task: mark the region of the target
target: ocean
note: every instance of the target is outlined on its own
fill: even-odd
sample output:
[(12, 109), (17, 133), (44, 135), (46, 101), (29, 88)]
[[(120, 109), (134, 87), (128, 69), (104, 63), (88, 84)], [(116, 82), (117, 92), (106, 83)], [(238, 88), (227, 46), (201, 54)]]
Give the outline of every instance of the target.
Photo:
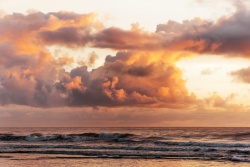
[(133, 166), (150, 166), (154, 167), (167, 166), (175, 167), (180, 166), (195, 166), (199, 167), (206, 166), (223, 166), (227, 167), (236, 166), (250, 166), (250, 128), (0, 128), (0, 167), (41, 166), (95, 166), (111, 167), (116, 166), (132, 167)]

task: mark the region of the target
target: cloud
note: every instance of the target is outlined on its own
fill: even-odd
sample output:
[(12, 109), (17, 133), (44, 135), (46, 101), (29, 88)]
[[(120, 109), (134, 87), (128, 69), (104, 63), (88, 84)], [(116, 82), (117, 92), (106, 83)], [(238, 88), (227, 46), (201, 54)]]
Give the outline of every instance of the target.
[(205, 68), (207, 69), (203, 69), (201, 72), (201, 75), (211, 75), (215, 73), (219, 70), (221, 69), (219, 68), (213, 68), (215, 69)]
[[(160, 107), (178, 108), (186, 106), (189, 106), (189, 103), (195, 100), (195, 95), (189, 94), (185, 86), (185, 82), (181, 77), (181, 71), (174, 65), (163, 61), (157, 62), (161, 59), (159, 55), (155, 63), (151, 58), (153, 53), (143, 52), (118, 52), (116, 56), (107, 56), (106, 61), (103, 66), (88, 72), (86, 66), (84, 72), (82, 67), (81, 73), (77, 73), (74, 68), (69, 74), (65, 73), (63, 78), (57, 84), (59, 89), (65, 96), (69, 103), (66, 105), (75, 106), (82, 106), (86, 105), (91, 106), (137, 106)], [(66, 85), (71, 84), (76, 77), (81, 78), (81, 82), (77, 86), (87, 87), (84, 90), (74, 87), (70, 90), (66, 88)], [(80, 77), (84, 73), (88, 74)]]
[[(25, 40), (26, 43), (35, 42), (41, 45), (58, 45), (72, 48), (85, 46), (99, 48), (107, 48), (117, 50), (136, 50), (140, 51), (144, 50), (155, 51), (163, 50), (171, 52), (175, 51), (184, 52), (189, 52), (209, 54), (219, 54), (227, 56), (237, 56), (248, 57), (249, 53), (249, 48), (250, 34), (248, 30), (250, 23), (249, 19), (250, 14), (243, 2), (238, 1), (235, 3), (236, 11), (233, 15), (226, 17), (225, 16), (220, 18), (216, 21), (205, 20), (200, 18), (196, 18), (189, 20), (185, 20), (181, 23), (170, 20), (168, 22), (157, 25), (156, 32), (148, 32), (139, 28), (138, 24), (133, 24), (130, 30), (126, 30), (116, 27), (104, 27), (102, 23), (96, 19), (95, 14), (80, 14), (69, 12), (61, 12), (44, 14), (39, 12), (30, 14), (28, 15), (16, 14), (4, 16), (1, 20), (1, 24), (0, 33), (3, 34), (2, 41), (11, 38), (16, 41), (19, 40)], [(35, 49), (37, 45), (27, 47)], [(26, 47), (19, 43), (23, 48)], [(18, 31), (16, 25), (18, 24)], [(26, 33), (32, 33), (29, 35)]]
[[(243, 120), (246, 126), (250, 122), (244, 114), (249, 114), (248, 107), (240, 104), (236, 104), (232, 101), (236, 95), (232, 94), (224, 98), (215, 93), (205, 99), (200, 99), (187, 89), (186, 82), (182, 76), (182, 72), (175, 64), (180, 58), (194, 54), (221, 54), (227, 56), (240, 56), (248, 58), (249, 48), (249, 12), (243, 7), (238, 7), (236, 13), (228, 17), (223, 17), (217, 21), (213, 22), (197, 18), (180, 23), (173, 21), (158, 25), (155, 32), (147, 32), (135, 25), (128, 31), (117, 27), (105, 27), (96, 18), (94, 14), (80, 14), (69, 12), (57, 12), (44, 14), (40, 12), (32, 13), (26, 15), (15, 13), (11, 15), (6, 15), (0, 18), (0, 104), (5, 106), (0, 107), (1, 126), (48, 126), (64, 126), (67, 119), (67, 126), (93, 126), (97, 124), (101, 126), (145, 126), (145, 122), (150, 126), (212, 126), (238, 126)], [(70, 64), (74, 64), (74, 59), (72, 55), (60, 57), (54, 55), (47, 47), (57, 45), (73, 49), (77, 47), (109, 48), (117, 51), (116, 55), (97, 55), (106, 57), (103, 65), (90, 70), (98, 57), (94, 51), (87, 56), (85, 64), (65, 71), (64, 67)], [(230, 73), (241, 81), (249, 83), (249, 67)], [(217, 70), (209, 69), (203, 69), (202, 74), (211, 74)]]
[[(168, 22), (157, 25), (156, 32), (148, 32), (138, 28), (138, 25), (132, 25), (131, 30), (125, 30), (115, 27), (104, 28), (92, 15), (81, 15), (67, 13), (69, 14), (65, 16), (61, 12), (60, 16), (53, 14), (54, 17), (66, 19), (72, 19), (74, 23), (62, 21), (63, 23), (58, 24), (53, 28), (50, 27), (41, 29), (37, 34), (41, 41), (48, 45), (61, 45), (69, 47), (81, 47), (86, 46), (98, 48), (107, 48), (117, 50), (158, 50), (201, 53), (202, 54), (220, 54), (226, 56), (237, 56), (248, 57), (249, 54), (250, 34), (248, 30), (250, 23), (249, 19), (250, 14), (248, 10), (242, 2), (235, 3), (236, 11), (233, 15), (227, 17), (225, 16), (220, 18), (216, 21), (205, 20), (200, 18), (195, 18), (191, 20), (185, 20), (181, 23), (170, 20)], [(84, 21), (80, 23), (71, 18), (74, 16), (81, 17)], [(54, 21), (56, 19), (49, 19)]]
[(96, 27), (92, 24), (88, 25), (76, 26), (66, 26), (68, 27), (62, 26), (55, 30), (46, 30), (38, 32), (38, 36), (44, 44), (49, 45), (60, 45), (68, 47), (78, 47), (89, 46), (99, 48), (109, 48), (118, 50), (121, 49), (134, 49), (138, 50), (139, 49), (147, 50), (156, 49), (160, 47), (156, 45), (159, 44), (160, 37), (158, 34), (145, 32), (137, 29), (125, 30), (115, 27), (101, 29), (100, 31), (96, 31)]
[[(39, 37), (43, 39), (43, 41), (47, 44), (53, 44), (62, 45), (66, 44), (69, 47), (73, 47), (78, 45), (83, 46), (84, 46), (88, 43), (89, 39), (88, 32), (84, 32), (87, 33), (83, 35), (80, 30), (75, 27), (63, 27), (54, 31), (48, 30), (47, 30), (40, 32)], [(87, 30), (82, 30), (85, 31), (89, 31)]]
[(1, 63), (0, 68), (14, 68), (18, 66), (24, 68), (29, 66), (34, 63), (35, 63), (33, 58), (30, 57), (33, 55), (25, 54), (20, 54), (15, 52), (17, 52), (14, 47), (14, 44), (10, 42), (3, 42), (5, 43), (0, 43), (0, 50), (1, 54), (0, 59)]
[(37, 32), (35, 36), (40, 39), (41, 42), (46, 45), (59, 45), (68, 47), (72, 48), (77, 47), (82, 47), (88, 44), (92, 39), (92, 38), (91, 34), (95, 33), (98, 30), (102, 29), (103, 27), (102, 23), (97, 20), (95, 14), (78, 14), (70, 12), (60, 12), (56, 13), (49, 13), (45, 15), (48, 17), (47, 21), (47, 25)]
[[(156, 32), (147, 32), (133, 24), (131, 30), (125, 30), (115, 27), (105, 28), (96, 18), (94, 14), (80, 14), (69, 12), (57, 12), (45, 14), (40, 12), (33, 13), (26, 15), (15, 13), (11, 15), (6, 15), (0, 19), (0, 55), (1, 65), (0, 86), (1, 104), (13, 104), (44, 107), (77, 106), (104, 106), (115, 107), (128, 106), (178, 108), (191, 108), (197, 105), (197, 98), (185, 87), (185, 82), (182, 78), (182, 72), (175, 64), (178, 59), (193, 53), (212, 53), (230, 55), (245, 56), (248, 51), (249, 34), (246, 30), (249, 26), (247, 18), (249, 14), (245, 8), (239, 8), (233, 16), (222, 18), (216, 22), (212, 22), (197, 18), (180, 23), (172, 21), (157, 26)], [(66, 71), (63, 66), (74, 63), (74, 59), (69, 56), (57, 58), (51, 53), (47, 47), (52, 45), (58, 45), (71, 48), (82, 47), (107, 48), (117, 50), (117, 55), (107, 55), (103, 65), (88, 72), (88, 66), (91, 67), (97, 58), (96, 54), (92, 53), (85, 65)], [(218, 97), (216, 104), (220, 105)]]
[(160, 47), (156, 45), (158, 45), (160, 41), (160, 36), (157, 35), (159, 34), (145, 32), (139, 29), (133, 29), (133, 26), (131, 30), (123, 30), (119, 28), (113, 27), (111, 27), (103, 30), (93, 35), (92, 42), (92, 46), (95, 47), (102, 48), (123, 49), (134, 49), (139, 50), (137, 49), (150, 50)]
[(91, 52), (89, 56), (87, 64), (89, 65), (87, 66), (91, 66), (90, 67), (94, 65), (96, 61), (96, 60), (98, 57), (98, 56), (95, 52)]
[(242, 104), (238, 104), (234, 102), (234, 100), (237, 96), (238, 95), (234, 93), (227, 95), (229, 96), (222, 98), (224, 97), (220, 96), (216, 91), (209, 96), (205, 98), (201, 99), (198, 99), (195, 106), (197, 111), (220, 112), (236, 112), (234, 113), (244, 112), (248, 111), (248, 106), (246, 106)]
[(238, 79), (236, 80), (246, 83), (250, 83), (250, 67), (246, 68), (243, 68), (239, 70), (235, 71), (232, 71), (230, 74), (235, 77)]
[[(1, 67), (2, 71), (0, 84), (1, 104), (13, 104), (33, 106), (37, 107), (80, 106), (138, 106), (180, 108), (188, 106), (195, 100), (195, 96), (187, 91), (185, 86), (185, 82), (182, 78), (181, 70), (174, 65), (176, 58), (171, 52), (157, 51), (151, 47), (152, 43), (157, 43), (159, 35), (152, 33), (146, 33), (134, 25), (131, 30), (124, 30), (117, 28), (103, 28), (101, 24), (96, 20), (93, 14), (79, 14), (67, 12), (50, 13), (46, 14), (37, 12), (26, 15), (20, 14), (6, 15), (0, 21), (0, 30), (3, 35), (0, 40), (0, 58), (4, 63)], [(68, 72), (65, 71), (64, 66), (75, 61), (68, 56), (57, 58), (47, 49), (48, 45), (59, 45), (72, 48), (90, 45), (94, 47), (106, 47), (114, 49), (128, 49), (128, 51), (118, 51), (116, 56), (107, 56), (104, 65), (90, 71), (86, 65), (75, 68)], [(91, 66), (97, 57), (93, 52), (89, 57), (87, 65)], [(19, 28), (15, 25), (20, 23)]]
[[(0, 96), (1, 94), (0, 103), (3, 104), (13, 104), (48, 107), (65, 105), (64, 99), (63, 99), (55, 86), (56, 81), (63, 70), (63, 66), (74, 61), (72, 58), (67, 57), (63, 57), (56, 59), (47, 49), (37, 36), (38, 32), (50, 29), (56, 29), (59, 27), (71, 24), (83, 24), (91, 22), (92, 14), (88, 15), (81, 15), (73, 13), (63, 12), (45, 14), (38, 12), (26, 15), (15, 13), (11, 15), (5, 15), (0, 20), (0, 31), (1, 35), (0, 40), (0, 57), (1, 63), (0, 67), (1, 71), (0, 78)], [(77, 78), (72, 80), (72, 84), (78, 82)], [(70, 87), (70, 83), (66, 86)]]
[(212, 73), (211, 69), (207, 68), (208, 69), (205, 69), (201, 71), (201, 75), (211, 75)]
[(222, 17), (215, 22), (212, 22), (197, 18), (190, 20), (183, 21), (183, 23), (179, 23), (174, 21), (170, 21), (165, 24), (158, 24), (156, 32), (162, 34), (167, 38), (172, 39), (170, 46), (180, 46), (175, 49), (182, 49), (200, 53), (221, 54), (227, 56), (237, 56), (248, 57), (250, 52), (249, 48), (250, 40), (250, 34), (248, 30), (250, 23), (249, 19), (250, 14), (246, 7), (242, 3), (238, 2), (236, 5), (237, 10), (232, 16), (226, 17)]

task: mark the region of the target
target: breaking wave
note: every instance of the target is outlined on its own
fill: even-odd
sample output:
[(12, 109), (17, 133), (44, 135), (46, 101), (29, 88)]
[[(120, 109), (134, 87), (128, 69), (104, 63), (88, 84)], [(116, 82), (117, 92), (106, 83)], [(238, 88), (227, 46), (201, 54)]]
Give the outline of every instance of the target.
[[(9, 155), (16, 154), (41, 154), (56, 157), (61, 155), (68, 156), (77, 156), (91, 158), (125, 158), (154, 159), (184, 159), (207, 160), (225, 161), (250, 162), (250, 143), (248, 142), (249, 130), (245, 129), (238, 131), (238, 129), (206, 129), (207, 131), (200, 129), (169, 129), (165, 130), (159, 129), (140, 129), (130, 130), (111, 129), (93, 129), (73, 130), (67, 131), (64, 128), (57, 131), (53, 129), (42, 129), (28, 130), (24, 132), (14, 130), (10, 131), (3, 131), (0, 135), (0, 154), (5, 154)], [(110, 130), (110, 133), (102, 133), (107, 130)]]
[(126, 134), (128, 133), (123, 134), (117, 133), (99, 133), (101, 134), (96, 133), (92, 133), (72, 134), (60, 134), (44, 135), (40, 133), (32, 133), (34, 134), (26, 135), (26, 136), (10, 134), (0, 134), (0, 141), (34, 141), (32, 142), (39, 141), (58, 141), (76, 142), (94, 140), (114, 140), (130, 138), (136, 135), (130, 134)]

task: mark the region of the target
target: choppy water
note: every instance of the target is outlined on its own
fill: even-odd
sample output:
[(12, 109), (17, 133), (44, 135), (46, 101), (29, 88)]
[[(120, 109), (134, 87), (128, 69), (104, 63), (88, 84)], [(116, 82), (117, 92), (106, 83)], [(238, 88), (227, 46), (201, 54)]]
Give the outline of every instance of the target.
[(171, 159), (184, 160), (182, 159), (221, 161), (225, 162), (229, 161), (246, 162), (250, 162), (250, 128), (0, 128), (0, 157), (11, 158), (11, 155), (34, 155), (38, 154), (47, 157), (64, 158), (68, 156), (72, 158), (72, 156), (79, 158), (110, 158), (133, 159)]

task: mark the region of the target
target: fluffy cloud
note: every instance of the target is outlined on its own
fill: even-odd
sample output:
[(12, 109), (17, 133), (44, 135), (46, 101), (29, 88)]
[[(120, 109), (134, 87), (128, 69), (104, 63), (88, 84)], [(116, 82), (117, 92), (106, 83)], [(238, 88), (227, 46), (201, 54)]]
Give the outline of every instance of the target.
[[(0, 74), (0, 93), (1, 97), (0, 102), (2, 104), (15, 104), (35, 106), (43, 106), (45, 107), (65, 105), (64, 99), (61, 97), (60, 93), (55, 86), (55, 83), (58, 79), (59, 75), (63, 69), (63, 65), (73, 62), (72, 58), (67, 57), (63, 57), (56, 59), (49, 51), (43, 43), (41, 43), (41, 39), (37, 37), (40, 31), (56, 30), (65, 26), (71, 25), (72, 26), (87, 26), (90, 24), (97, 27), (101, 25), (97, 22), (94, 23), (94, 14), (80, 15), (75, 13), (63, 12), (43, 14), (43, 13), (38, 12), (26, 15), (15, 13), (11, 15), (5, 15), (0, 20), (0, 31), (1, 35), (0, 40), (0, 59), (1, 63), (0, 66), (1, 73)], [(70, 87), (80, 80), (77, 78), (72, 80), (73, 83), (69, 83), (66, 87)]]
[(237, 11), (231, 16), (227, 17), (223, 17), (216, 21), (217, 22), (212, 22), (197, 18), (190, 20), (183, 21), (183, 23), (179, 23), (174, 21), (170, 21), (165, 24), (161, 24), (157, 26), (156, 32), (164, 35), (166, 38), (171, 39), (170, 46), (180, 46), (175, 49), (180, 49), (189, 50), (195, 52), (204, 53), (221, 54), (227, 56), (237, 56), (248, 57), (250, 52), (249, 48), (250, 40), (250, 34), (248, 30), (250, 23), (249, 19), (250, 13), (242, 4), (238, 2), (237, 7)]
[[(43, 126), (50, 125), (64, 126), (67, 119), (67, 126), (93, 126), (97, 124), (101, 126), (145, 126), (145, 122), (150, 126), (238, 126), (242, 120), (246, 126), (250, 124), (244, 113), (249, 114), (247, 107), (233, 103), (234, 94), (224, 98), (215, 93), (205, 99), (199, 99), (186, 88), (186, 82), (182, 78), (182, 72), (175, 64), (182, 57), (200, 53), (221, 54), (227, 56), (237, 56), (248, 57), (250, 36), (248, 29), (250, 25), (249, 19), (250, 13), (243, 7), (238, 7), (236, 13), (231, 16), (222, 18), (215, 22), (212, 22), (198, 18), (180, 23), (173, 21), (158, 25), (155, 32), (147, 32), (133, 25), (130, 31), (115, 27), (105, 27), (96, 19), (94, 14), (80, 14), (68, 12), (61, 12), (44, 14), (39, 12), (26, 15), (15, 13), (11, 15), (6, 15), (0, 18), (0, 104), (5, 106), (0, 108), (0, 125), (7, 126)], [(117, 51), (116, 55), (99, 55), (106, 56), (104, 64), (92, 70), (88, 70), (95, 62), (98, 57), (94, 51), (88, 56), (87, 61), (81, 66), (66, 71), (63, 66), (74, 63), (74, 58), (70, 55), (59, 57), (53, 54), (48, 47), (56, 45), (72, 48), (80, 47), (109, 48)], [(240, 80), (249, 83), (250, 68), (246, 68), (230, 73)], [(201, 72), (205, 75), (211, 74), (217, 70), (206, 69)]]
[[(182, 78), (182, 72), (175, 64), (178, 59), (193, 53), (212, 53), (228, 55), (238, 55), (247, 57), (249, 40), (250, 35), (247, 30), (250, 24), (248, 20), (249, 12), (240, 6), (234, 15), (222, 18), (216, 22), (211, 22), (198, 18), (180, 23), (172, 21), (157, 26), (156, 32), (147, 32), (133, 25), (130, 31), (114, 27), (105, 28), (96, 18), (94, 14), (79, 14), (67, 12), (61, 12), (44, 14), (39, 12), (26, 15), (16, 13), (2, 17), (0, 21), (0, 59), (1, 63), (0, 86), (0, 104), (14, 104), (45, 107), (62, 106), (143, 106), (150, 107), (185, 108), (192, 107), (198, 103), (195, 95), (188, 91)], [(72, 69), (68, 73), (63, 66), (74, 62), (73, 57), (66, 57), (56, 58), (47, 47), (52, 45), (58, 45), (71, 48), (84, 47), (107, 48), (117, 50), (117, 54), (113, 56), (107, 56), (103, 65), (90, 71), (86, 65)], [(95, 62), (97, 56), (93, 53), (86, 64), (90, 66)]]
[[(185, 86), (185, 82), (182, 78), (182, 72), (173, 64), (176, 60), (175, 56), (171, 52), (163, 51), (157, 51), (151, 46), (156, 46), (157, 41), (160, 36), (156, 34), (144, 32), (134, 25), (131, 30), (124, 30), (117, 28), (103, 28), (101, 24), (95, 19), (93, 14), (82, 15), (74, 13), (63, 12), (43, 14), (38, 12), (26, 15), (20, 14), (7, 15), (2, 18), (0, 22), (0, 31), (3, 35), (0, 40), (0, 59), (3, 63), (0, 67), (2, 69), (0, 86), (1, 104), (13, 104), (48, 107), (59, 106), (139, 106), (160, 107), (177, 108), (189, 106), (195, 100), (195, 96), (189, 93)], [(106, 47), (114, 49), (126, 49), (132, 51), (122, 52), (118, 52), (116, 56), (107, 56), (104, 65), (90, 71), (87, 70), (87, 66), (77, 67), (68, 72), (63, 69), (64, 64), (73, 62), (72, 58), (66, 57), (56, 58), (47, 48), (48, 45), (59, 45), (73, 48), (89, 45), (100, 48)], [(88, 65), (92, 65), (96, 58), (96, 54), (90, 55)]]
[[(69, 47), (80, 47), (87, 46), (101, 48), (108, 48), (118, 50), (158, 50), (188, 52), (218, 54), (229, 56), (237, 56), (248, 57), (249, 54), (250, 34), (248, 30), (250, 23), (249, 19), (250, 15), (249, 11), (240, 2), (236, 3), (237, 10), (234, 14), (228, 17), (222, 17), (214, 22), (199, 18), (195, 18), (191, 20), (186, 20), (181, 23), (176, 22), (171, 20), (166, 23), (157, 25), (156, 32), (147, 32), (137, 26), (133, 25), (131, 30), (125, 30), (115, 27), (105, 28), (98, 22), (93, 19), (84, 19), (79, 24), (75, 19), (73, 25), (71, 22), (61, 23), (52, 28), (42, 28), (37, 34), (42, 42), (47, 45), (61, 45)], [(72, 19), (76, 14), (72, 16), (60, 16), (63, 18)], [(85, 15), (81, 17), (90, 17), (92, 16)], [(34, 25), (41, 24), (40, 21)], [(58, 16), (54, 14), (54, 17)]]
[(189, 103), (195, 100), (195, 96), (189, 93), (185, 87), (185, 82), (181, 77), (181, 71), (174, 65), (167, 62), (161, 61), (163, 55), (154, 55), (156, 58), (152, 60), (151, 58), (155, 53), (142, 52), (118, 52), (116, 56), (107, 56), (106, 61), (104, 65), (90, 72), (87, 71), (87, 67), (82, 67), (74, 69), (69, 73), (64, 73), (57, 85), (58, 90), (60, 90), (61, 94), (64, 94), (69, 106), (82, 106), (86, 105), (95, 106), (143, 106), (145, 105), (155, 107), (163, 107), (178, 108), (186, 106), (189, 106)]

